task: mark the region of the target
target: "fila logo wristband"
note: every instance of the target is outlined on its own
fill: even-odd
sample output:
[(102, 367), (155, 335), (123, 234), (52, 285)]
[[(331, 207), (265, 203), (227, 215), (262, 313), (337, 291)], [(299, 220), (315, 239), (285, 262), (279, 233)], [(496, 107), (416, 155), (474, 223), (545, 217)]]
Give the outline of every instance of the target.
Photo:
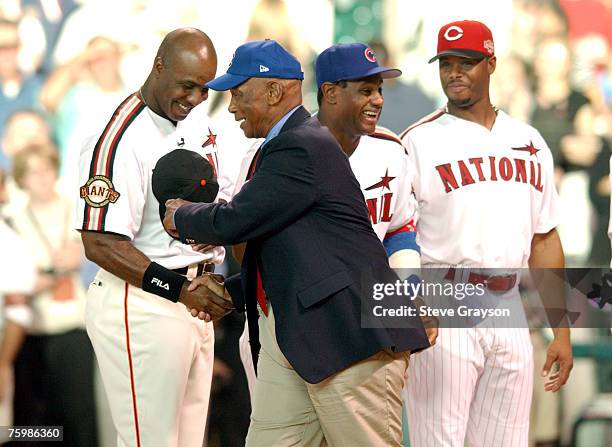
[(186, 280), (186, 277), (164, 267), (152, 261), (144, 272), (141, 289), (167, 299), (173, 302), (178, 302), (182, 286)]

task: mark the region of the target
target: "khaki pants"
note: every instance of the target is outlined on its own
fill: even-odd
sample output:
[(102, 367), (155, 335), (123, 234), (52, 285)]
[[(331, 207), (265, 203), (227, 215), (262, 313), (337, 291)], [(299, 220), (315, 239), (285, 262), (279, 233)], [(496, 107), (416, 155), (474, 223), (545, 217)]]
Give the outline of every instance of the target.
[(396, 353), (386, 349), (316, 384), (309, 384), (296, 373), (280, 350), (276, 341), (273, 312), (270, 308), (268, 318), (262, 314), (259, 319), (261, 350), (258, 362), (258, 376), (253, 399), (251, 421), (246, 442), (247, 447), (329, 446), (338, 447), (354, 447), (361, 446), (374, 447), (401, 446), (402, 436), (402, 403), (401, 392), (404, 381), (404, 373), (408, 366), (409, 352)]

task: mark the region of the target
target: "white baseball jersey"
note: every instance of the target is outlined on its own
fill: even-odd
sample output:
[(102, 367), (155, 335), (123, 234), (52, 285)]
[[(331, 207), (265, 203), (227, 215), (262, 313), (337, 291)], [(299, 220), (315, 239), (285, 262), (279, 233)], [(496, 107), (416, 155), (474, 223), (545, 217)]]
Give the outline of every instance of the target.
[(531, 242), (534, 233), (546, 233), (559, 224), (559, 209), (557, 193), (554, 186), (552, 154), (541, 136), (533, 127), (517, 121), (500, 110), (491, 131), (480, 125), (460, 118), (440, 110), (403, 133), (402, 139), (414, 166), (414, 190), (419, 206), (419, 223), (417, 228), (422, 252), (422, 265), (482, 266), (489, 268), (522, 268), (529, 258)]
[[(524, 266), (529, 258), (532, 239), (535, 233), (546, 233), (556, 227), (559, 221), (558, 197), (553, 182), (553, 161), (549, 148), (535, 129), (512, 118), (499, 110), (492, 130), (439, 110), (406, 130), (401, 136), (414, 168), (413, 186), (419, 206), (418, 232), (423, 265), (518, 269)], [(485, 324), (470, 328), (440, 328), (436, 346), (412, 356), (407, 381), (406, 407), (411, 445), (463, 447), (466, 435), (472, 447), (498, 446), (505, 447), (527, 446), (530, 404), (533, 384), (533, 363), (531, 342), (526, 324), (515, 328), (495, 327), (496, 321), (489, 319)], [(483, 303), (499, 299), (519, 304), (514, 308), (521, 309), (518, 286), (500, 295), (489, 291), (483, 296)]]
[[(94, 135), (85, 141), (80, 159), (80, 198), (76, 218), (76, 229), (115, 233), (129, 237), (134, 246), (154, 261), (167, 268), (173, 269), (204, 261), (221, 263), (225, 252), (222, 246), (205, 253), (194, 252), (190, 246), (170, 237), (161, 224), (158, 208), (159, 204), (152, 191), (151, 183), (152, 171), (159, 158), (175, 149), (182, 148), (192, 150), (207, 158), (217, 172), (217, 136), (213, 131), (202, 107), (196, 107), (187, 117), (175, 127), (173, 123), (152, 112), (137, 96), (131, 95), (117, 110), (102, 136)], [(220, 190), (219, 197), (223, 197), (231, 186), (224, 182), (223, 176), (219, 176)]]
[[(359, 183), (366, 202), (372, 227), (381, 241), (390, 235), (405, 231), (413, 231), (416, 218), (416, 201), (412, 193), (411, 186), (412, 175), (407, 154), (398, 136), (386, 128), (378, 126), (374, 134), (361, 137), (358, 145), (349, 158), (351, 167)], [(245, 321), (245, 328), (240, 339), (240, 354), (245, 370), (251, 396), (253, 395), (256, 378), (248, 338), (248, 326)], [(235, 194), (239, 191), (244, 181), (248, 167), (261, 142), (253, 144), (242, 163), (241, 174), (235, 188)]]
[(413, 231), (415, 223), (416, 201), (411, 192), (412, 173), (409, 168), (409, 161), (406, 152), (397, 135), (382, 127), (377, 127), (376, 132), (368, 136), (362, 136), (357, 147), (349, 158), (350, 164), (354, 174), (359, 182), (366, 201), (372, 227), (381, 241), (388, 235), (404, 228)]
[[(165, 446), (200, 447), (203, 442), (212, 375), (214, 336), (212, 323), (205, 323), (191, 316), (184, 305), (144, 291), (101, 269), (89, 289), (86, 313), (86, 327), (95, 350), (120, 445), (131, 446), (161, 445)], [(196, 107), (187, 118), (176, 125), (153, 112), (134, 94), (127, 98), (114, 113), (101, 135), (87, 140), (81, 153), (81, 182), (77, 220), (77, 229), (126, 235), (137, 248), (152, 260), (170, 269), (180, 268), (203, 261), (222, 262), (224, 252), (222, 246), (203, 253), (193, 251), (191, 247), (171, 238), (163, 228), (151, 184), (152, 171), (159, 158), (177, 148), (193, 150), (207, 158), (217, 172), (221, 198), (233, 189), (220, 172), (217, 160), (217, 135), (204, 112), (203, 106)]]

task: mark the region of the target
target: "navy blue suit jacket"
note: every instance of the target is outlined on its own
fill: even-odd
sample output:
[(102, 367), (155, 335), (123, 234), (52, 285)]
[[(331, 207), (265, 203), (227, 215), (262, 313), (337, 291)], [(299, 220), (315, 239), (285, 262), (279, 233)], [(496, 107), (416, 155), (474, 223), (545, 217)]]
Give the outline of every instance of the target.
[(225, 281), (237, 309), (247, 311), (251, 333), (251, 346), (257, 351), (256, 271), (259, 267), (266, 295), (274, 311), (277, 342), (282, 352), (299, 375), (310, 383), (317, 383), (335, 373), (386, 348), (397, 351), (418, 350), (430, 346), (419, 317), (403, 317), (404, 322), (409, 321), (410, 328), (362, 328), (362, 299), (366, 304), (372, 301), (371, 282), (395, 281), (397, 277), (389, 267), (386, 253), (370, 224), (364, 198), (346, 156), (330, 132), (302, 107), (293, 113), (278, 135), (260, 149), (254, 174), (233, 199), (225, 204), (187, 204), (177, 210), (175, 216), (176, 227), (183, 241), (222, 245), (247, 244), (239, 282)]

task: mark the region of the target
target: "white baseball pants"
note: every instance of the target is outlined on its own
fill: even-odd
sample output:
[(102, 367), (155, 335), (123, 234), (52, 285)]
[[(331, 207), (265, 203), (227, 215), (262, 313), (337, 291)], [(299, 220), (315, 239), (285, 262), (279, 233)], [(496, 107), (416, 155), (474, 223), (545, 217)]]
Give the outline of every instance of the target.
[(174, 303), (130, 285), (101, 269), (89, 289), (86, 313), (86, 327), (95, 351), (114, 424), (118, 431), (118, 447), (201, 447), (203, 443), (212, 377), (214, 337), (213, 325), (192, 317), (182, 304)]

